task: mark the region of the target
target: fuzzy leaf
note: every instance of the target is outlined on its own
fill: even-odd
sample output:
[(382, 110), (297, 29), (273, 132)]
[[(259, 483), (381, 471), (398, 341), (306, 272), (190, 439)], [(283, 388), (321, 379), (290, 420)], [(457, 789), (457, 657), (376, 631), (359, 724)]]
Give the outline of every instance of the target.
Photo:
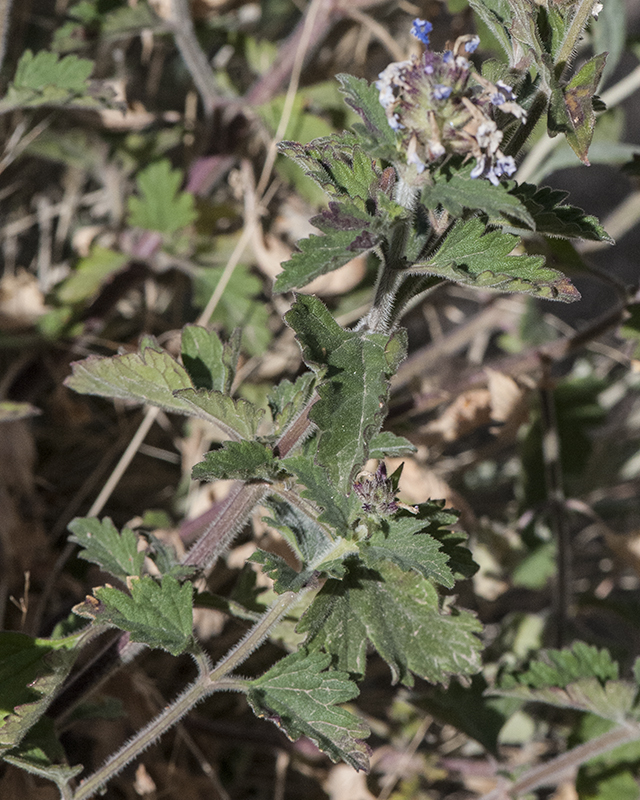
[(519, 292), (567, 302), (579, 299), (579, 293), (567, 278), (560, 272), (543, 266), (544, 258), (539, 256), (509, 255), (519, 241), (519, 237), (493, 230), (487, 231), (484, 223), (478, 217), (469, 220), (456, 222), (438, 251), (426, 261), (416, 263), (410, 270), (439, 276), (458, 283), (507, 292)]
[(91, 517), (86, 518), (76, 518), (67, 526), (73, 535), (69, 537), (69, 541), (80, 545), (83, 549), (78, 553), (78, 557), (86, 561), (97, 564), (101, 569), (124, 581), (128, 576), (140, 576), (145, 556), (144, 552), (138, 552), (138, 538), (132, 529), (125, 527), (120, 534), (109, 518), (101, 520)]
[(324, 305), (316, 297), (300, 296), (286, 316), (287, 324), (295, 330), (305, 361), (319, 376), (317, 391), (319, 398), (308, 415), (320, 430), (316, 462), (326, 467), (337, 490), (349, 494), (354, 476), (367, 459), (369, 440), (378, 432), (383, 419), (389, 388), (389, 379), (405, 355), (405, 343), (403, 337), (345, 330), (338, 325)]
[(261, 565), (263, 572), (273, 580), (273, 590), (278, 594), (288, 591), (299, 591), (313, 574), (313, 570), (308, 568), (299, 572), (294, 569), (279, 555), (258, 548), (248, 559), (249, 562)]
[(241, 398), (235, 400), (227, 395), (213, 390), (199, 389), (182, 389), (175, 392), (176, 398), (183, 402), (191, 409), (188, 413), (194, 416), (199, 416), (216, 424), (231, 438), (251, 439), (255, 437), (260, 423), (264, 414), (264, 410)]
[(325, 468), (313, 463), (312, 459), (306, 456), (297, 456), (285, 459), (281, 462), (283, 467), (296, 476), (298, 482), (305, 487), (301, 492), (302, 496), (314, 502), (322, 511), (319, 517), (320, 521), (325, 522), (343, 534), (347, 531), (348, 523), (348, 504), (344, 494), (338, 490), (332, 483)]
[(382, 431), (372, 438), (369, 444), (369, 458), (382, 459), (386, 457), (395, 458), (415, 453), (417, 448), (408, 440), (389, 431)]
[(261, 677), (251, 681), (247, 697), (256, 715), (272, 720), (294, 741), (305, 735), (334, 761), (342, 760), (357, 770), (368, 770), (368, 748), (362, 740), (369, 735), (369, 729), (360, 719), (338, 705), (354, 699), (358, 694), (358, 688), (343, 671), (325, 671), (331, 662), (330, 656), (318, 653), (310, 654), (301, 651), (284, 657)]
[(98, 624), (111, 626), (130, 632), (131, 640), (143, 643), (153, 648), (162, 648), (176, 656), (189, 649), (192, 643), (192, 600), (193, 588), (191, 583), (181, 584), (171, 576), (165, 576), (160, 584), (148, 576), (129, 581), (131, 595), (109, 586), (95, 588), (94, 594), (99, 602), (91, 598), (73, 608), (76, 614), (93, 620)]
[(216, 332), (196, 325), (188, 324), (183, 327), (181, 337), (181, 350), (182, 362), (189, 374), (196, 389), (206, 389), (224, 392), (227, 385), (227, 372), (223, 360), (224, 347)]
[(481, 644), (474, 634), (480, 633), (481, 626), (468, 611), (451, 611), (447, 614), (441, 609), (437, 592), (432, 584), (414, 572), (404, 572), (395, 564), (382, 561), (374, 571), (356, 562), (350, 564), (348, 574), (340, 581), (331, 579), (327, 581), (298, 626), (298, 630), (310, 632), (306, 645), (313, 649), (321, 647), (333, 656), (337, 667), (358, 675), (364, 675), (367, 644), (369, 640), (391, 668), (394, 683), (399, 680), (410, 687), (414, 684), (411, 672), (432, 682), (447, 683), (452, 675), (473, 674), (479, 670)]
[(588, 152), (595, 128), (595, 114), (593, 106), (593, 97), (599, 84), (606, 60), (606, 54), (600, 54), (587, 61), (565, 87), (554, 87), (549, 108), (548, 127), (550, 136), (564, 133), (568, 143), (583, 163), (589, 166)]
[(219, 449), (207, 452), (203, 461), (194, 466), (192, 472), (192, 479), (197, 480), (238, 479), (245, 480), (256, 479), (269, 480), (275, 478), (281, 465), (274, 457), (272, 450), (262, 443), (255, 441), (247, 441), (237, 442), (231, 441), (224, 443)]
[(511, 688), (517, 685), (525, 686), (534, 689), (550, 687), (563, 687), (578, 679), (595, 677), (602, 683), (618, 679), (618, 664), (612, 660), (609, 652), (605, 649), (600, 650), (583, 642), (576, 642), (572, 647), (561, 650), (550, 649), (542, 652), (535, 661), (530, 662), (528, 669), (524, 673), (505, 676), (501, 684), (502, 688)]
[(70, 671), (78, 653), (81, 634), (60, 639), (35, 639), (19, 632), (0, 632), (0, 754), (19, 745), (28, 731), (44, 713)]
[(278, 150), (296, 163), (303, 171), (305, 175), (313, 180), (323, 189), (330, 194), (347, 195), (346, 189), (334, 175), (332, 169), (333, 164), (340, 161), (347, 162), (351, 159), (358, 140), (352, 133), (345, 132), (316, 139), (305, 144), (293, 141), (283, 141), (279, 143)]
[(511, 188), (511, 193), (517, 196), (527, 208), (533, 219), (532, 229), (541, 234), (569, 239), (576, 238), (594, 241), (603, 241), (613, 244), (613, 241), (596, 218), (587, 214), (581, 209), (574, 206), (562, 204), (569, 193), (545, 186), (540, 188), (528, 183), (524, 183)]
[(327, 530), (313, 519), (296, 508), (272, 496), (268, 499), (267, 504), (273, 513), (273, 517), (263, 517), (264, 522), (279, 531), (299, 561), (304, 565), (310, 564), (314, 567), (322, 561), (333, 540), (328, 534)]
[(298, 242), (299, 251), (294, 252), (290, 260), (283, 264), (283, 271), (277, 276), (274, 286), (274, 291), (280, 293), (305, 286), (317, 277), (335, 270), (347, 263), (358, 255), (374, 248), (380, 239), (366, 232), (349, 230), (337, 230), (322, 236), (311, 236)]
[(396, 134), (390, 126), (384, 109), (379, 101), (379, 90), (373, 85), (362, 79), (346, 74), (338, 74), (336, 77), (346, 98), (346, 103), (362, 118), (364, 125), (354, 126), (360, 134), (364, 134), (370, 141), (366, 151), (373, 157), (382, 158), (394, 155), (396, 150)]
[(137, 174), (137, 187), (140, 197), (130, 197), (128, 204), (128, 224), (142, 228), (169, 234), (174, 233), (195, 221), (197, 214), (192, 193), (179, 191), (182, 180), (182, 171), (172, 169), (167, 158), (151, 164)]
[(440, 204), (455, 217), (461, 217), (465, 209), (476, 210), (487, 216), (490, 223), (499, 224), (505, 222), (505, 215), (533, 228), (534, 222), (530, 213), (519, 197), (509, 192), (503, 182), (496, 186), (485, 180), (480, 180), (469, 178), (473, 167), (469, 165), (458, 171), (447, 169), (436, 170), (433, 174), (434, 185), (423, 187), (421, 201), (428, 209), (434, 209)]
[(375, 532), (367, 539), (360, 543), (360, 555), (365, 565), (375, 570), (384, 560), (392, 561), (404, 571), (413, 570), (424, 577), (449, 588), (454, 587), (454, 579), (448, 564), (448, 556), (441, 548), (441, 543), (428, 534), (429, 529), (454, 524), (457, 520), (456, 516), (442, 511), (434, 504), (432, 519), (425, 513), (426, 519), (422, 519), (411, 516), (392, 516), (383, 520)]
[(315, 379), (313, 373), (307, 372), (297, 378), (294, 384), (285, 378), (272, 388), (267, 398), (273, 419), (276, 434), (281, 434), (301, 413), (310, 401), (315, 383)]

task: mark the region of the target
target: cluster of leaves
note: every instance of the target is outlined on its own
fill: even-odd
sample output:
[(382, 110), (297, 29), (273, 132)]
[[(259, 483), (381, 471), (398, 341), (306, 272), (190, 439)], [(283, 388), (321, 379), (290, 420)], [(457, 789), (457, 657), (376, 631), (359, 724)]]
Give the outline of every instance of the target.
[[(221, 686), (243, 692), (256, 715), (272, 719), (292, 740), (307, 736), (335, 761), (342, 760), (359, 770), (368, 770), (367, 725), (345, 705), (357, 697), (369, 653), (375, 652), (390, 668), (392, 682), (414, 688), (416, 677), (442, 686), (424, 700), (425, 705), (494, 751), (498, 739), (464, 711), (469, 706), (494, 727), (505, 720), (483, 693), (487, 681), (477, 676), (468, 689), (451, 680), (467, 681), (481, 670), (481, 623), (447, 594), (477, 570), (457, 525), (458, 515), (434, 499), (410, 508), (396, 502), (398, 474), (364, 473), (369, 458), (403, 457), (416, 450), (408, 440), (384, 430), (391, 381), (407, 353), (406, 335), (398, 323), (408, 304), (426, 289), (447, 282), (570, 302), (580, 295), (566, 276), (523, 248), (533, 236), (608, 243), (610, 239), (597, 219), (566, 203), (566, 193), (506, 179), (497, 185), (471, 178), (472, 166), (452, 158), (431, 168), (409, 200), (394, 162), (398, 145), (374, 87), (345, 74), (339, 80), (348, 105), (361, 119), (352, 133), (330, 134), (306, 143), (286, 142), (279, 147), (329, 196), (328, 206), (311, 220), (322, 234), (303, 240), (274, 283), (276, 293), (299, 289), (361, 255), (374, 254), (381, 267), (373, 311), (352, 330), (341, 326), (320, 299), (298, 294), (283, 319), (297, 340), (307, 372), (273, 386), (265, 399), (235, 396), (241, 351), (257, 354), (269, 339), (265, 312), (250, 301), (261, 285), (245, 273), (236, 276), (223, 320), (228, 330), (251, 314), (252, 323), (223, 342), (216, 332), (193, 324), (182, 328), (179, 359), (145, 335), (137, 351), (76, 362), (65, 384), (76, 392), (155, 406), (167, 412), (203, 420), (222, 434), (223, 441), (192, 469), (196, 481), (235, 480), (213, 545), (205, 535), (182, 560), (155, 538), (117, 529), (109, 519), (76, 519), (69, 527), (81, 558), (100, 567), (114, 584), (101, 585), (73, 610), (90, 624), (78, 633), (46, 639), (2, 633), (0, 753), (10, 763), (56, 782), (64, 799), (89, 796), (71, 786), (82, 767), (68, 765), (46, 710), (69, 676), (83, 646), (107, 627), (127, 633), (130, 642), (194, 657), (201, 671), (190, 705)], [(515, 82), (532, 120), (546, 112), (551, 134), (561, 133), (585, 163), (595, 124), (594, 95), (604, 67), (604, 56), (594, 56), (568, 81), (564, 76), (574, 46), (592, 11), (589, 3), (545, 5), (473, 0), (472, 5), (508, 53), (508, 70), (487, 66)], [(272, 511), (266, 521), (289, 546), (290, 558), (260, 549), (250, 559), (270, 580), (276, 607), (288, 611), (299, 601), (298, 644), (258, 678), (244, 678), (210, 665), (193, 630), (193, 606), (212, 604), (255, 625), (233, 652), (246, 657), (281, 621), (258, 601), (262, 614), (220, 598), (195, 594), (192, 580), (211, 564), (260, 504)], [(587, 721), (576, 735), (594, 742), (582, 761), (639, 739), (637, 698), (640, 673), (636, 662), (633, 681), (622, 681), (608, 653), (580, 643), (570, 649), (543, 652), (526, 670), (503, 676), (492, 694), (519, 704), (544, 703), (605, 721), (608, 732)], [(204, 213), (190, 192), (180, 190), (183, 176), (164, 157), (137, 171), (135, 193), (128, 198), (126, 224), (150, 241), (156, 267), (178, 262), (186, 252), (198, 266), (201, 295), (215, 287), (221, 271), (206, 269), (212, 253), (191, 242)], [(102, 109), (112, 101), (91, 78), (93, 62), (71, 55), (26, 52), (21, 59), (0, 111), (49, 105)], [(92, 296), (141, 255), (122, 238), (113, 246), (96, 245), (54, 293), (58, 307), (43, 325), (51, 333), (70, 332)], [(158, 23), (145, 3), (104, 15), (93, 4), (81, 2), (54, 41), (58, 54), (73, 50), (81, 32), (91, 25), (105, 36)], [(535, 424), (530, 428), (531, 474), (540, 473), (542, 433)], [(597, 784), (605, 767), (592, 763), (582, 771), (585, 785)], [(6, 419), (34, 413), (25, 403), (3, 408)], [(578, 404), (567, 402), (582, 423), (593, 403)], [(562, 424), (565, 437), (580, 438), (584, 425)], [(640, 758), (636, 751), (611, 756), (615, 765)], [(526, 495), (532, 505), (545, 497), (539, 486)], [(637, 315), (631, 307), (630, 336), (637, 336)], [(522, 131), (510, 130), (513, 144)], [(189, 700), (189, 689), (176, 702)]]

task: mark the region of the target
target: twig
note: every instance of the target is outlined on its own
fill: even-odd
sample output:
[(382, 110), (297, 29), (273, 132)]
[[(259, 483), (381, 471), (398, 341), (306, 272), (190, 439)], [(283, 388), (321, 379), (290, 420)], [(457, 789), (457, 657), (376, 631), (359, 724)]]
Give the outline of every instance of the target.
[(211, 114), (216, 104), (219, 100), (214, 73), (196, 37), (190, 10), (187, 0), (171, 0), (171, 12), (168, 22), (174, 36), (176, 44), (189, 71), (200, 96), (207, 116)]

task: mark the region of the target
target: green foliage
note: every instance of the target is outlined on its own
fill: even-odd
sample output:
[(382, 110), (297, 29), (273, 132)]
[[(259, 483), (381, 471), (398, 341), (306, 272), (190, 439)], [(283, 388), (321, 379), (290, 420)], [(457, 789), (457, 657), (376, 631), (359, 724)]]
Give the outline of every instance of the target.
[(89, 255), (79, 261), (74, 272), (59, 288), (57, 292), (58, 299), (63, 303), (77, 303), (91, 300), (101, 287), (105, 283), (126, 265), (129, 261), (128, 255), (95, 245)]
[(400, 681), (409, 686), (413, 685), (412, 673), (429, 681), (447, 683), (451, 675), (471, 675), (480, 668), (480, 642), (475, 636), (482, 628), (470, 612), (443, 611), (436, 591), (431, 583), (413, 572), (404, 572), (392, 562), (381, 562), (375, 570), (366, 568), (358, 562), (351, 562), (344, 579), (327, 581), (300, 624), (300, 630), (308, 632), (307, 646), (313, 650), (320, 648), (331, 654), (337, 667), (355, 675), (364, 675), (367, 644), (371, 643), (390, 667), (394, 683)]
[(141, 642), (153, 648), (163, 648), (175, 656), (190, 650), (193, 644), (192, 627), (192, 599), (193, 589), (190, 583), (181, 584), (172, 576), (163, 576), (161, 583), (148, 576), (129, 581), (130, 595), (110, 586), (102, 586), (94, 590), (95, 599), (91, 598), (73, 608), (76, 614), (90, 619), (100, 625), (106, 625), (129, 631), (132, 641)]
[(305, 361), (318, 376), (317, 392), (319, 396), (310, 413), (310, 418), (320, 430), (316, 461), (325, 467), (336, 487), (347, 493), (355, 476), (368, 457), (368, 441), (381, 427), (388, 390), (388, 380), (404, 357), (405, 347), (403, 337), (343, 330), (335, 321), (324, 305), (317, 298), (300, 296), (286, 316), (287, 323), (296, 333)]
[(519, 292), (567, 302), (572, 302), (580, 298), (579, 293), (566, 277), (555, 270), (543, 266), (544, 257), (511, 254), (519, 241), (518, 237), (494, 230), (488, 230), (480, 219), (474, 218), (467, 221), (457, 221), (437, 252), (425, 261), (418, 261), (411, 268), (411, 272), (421, 272), (446, 278), (454, 282), (481, 288), (489, 288), (505, 292)]
[(83, 547), (77, 556), (86, 561), (96, 564), (102, 569), (120, 580), (124, 580), (128, 577), (140, 577), (145, 555), (144, 552), (138, 552), (138, 538), (132, 530), (126, 527), (119, 533), (109, 518), (99, 520), (95, 518), (76, 518), (67, 526), (73, 535), (69, 537), (70, 541)]
[(189, 374), (195, 388), (226, 392), (230, 390), (233, 377), (233, 371), (227, 369), (223, 359), (224, 347), (216, 332), (196, 325), (187, 325), (182, 329), (181, 342), (181, 351), (182, 363)]
[(36, 639), (21, 633), (0, 631), (0, 753), (4, 754), (19, 745), (27, 733), (43, 715), (70, 671), (78, 655), (82, 634), (59, 639)]
[(129, 198), (128, 205), (129, 212), (128, 221), (130, 225), (161, 232), (170, 235), (194, 222), (197, 217), (193, 197), (190, 193), (179, 191), (182, 180), (181, 170), (172, 170), (169, 160), (164, 159), (150, 165), (137, 174), (137, 188), (140, 197), (133, 196)]
[(237, 478), (247, 480), (252, 478), (267, 480), (277, 477), (278, 465), (270, 448), (256, 441), (250, 441), (234, 442), (225, 442), (221, 448), (207, 453), (204, 460), (195, 466), (192, 471), (193, 480), (208, 480)]
[(251, 681), (247, 696), (255, 714), (272, 720), (294, 741), (306, 735), (335, 761), (343, 760), (357, 770), (368, 769), (368, 748), (362, 740), (369, 732), (367, 725), (346, 709), (340, 708), (339, 704), (348, 702), (357, 696), (358, 689), (346, 673), (334, 670), (326, 671), (331, 662), (330, 656), (316, 653), (308, 654), (301, 650), (282, 659), (260, 678)]

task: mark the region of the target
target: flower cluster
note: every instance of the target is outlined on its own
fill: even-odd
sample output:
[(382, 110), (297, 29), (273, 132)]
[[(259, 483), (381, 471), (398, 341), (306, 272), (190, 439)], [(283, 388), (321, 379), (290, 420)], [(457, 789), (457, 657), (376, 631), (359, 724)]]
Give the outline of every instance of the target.
[(354, 489), (361, 501), (363, 510), (368, 514), (373, 514), (381, 516), (386, 516), (394, 513), (404, 504), (399, 504), (396, 498), (396, 489), (392, 482), (387, 476), (385, 463), (381, 462), (374, 474), (368, 473), (362, 473), (359, 480), (354, 483)]
[[(503, 135), (494, 118), (494, 110), (498, 109), (524, 121), (527, 114), (518, 103), (511, 87), (502, 81), (490, 82), (476, 72), (467, 56), (475, 51), (479, 43), (477, 35), (459, 36), (452, 49), (439, 54), (427, 49), (422, 57), (390, 64), (380, 75), (376, 86), (390, 126), (398, 133), (398, 145), (408, 164), (414, 165), (418, 173), (447, 154), (457, 154), (475, 158), (476, 164), (470, 177), (485, 177), (497, 186), (501, 175), (511, 176), (516, 168), (513, 158), (499, 150)], [(432, 26), (428, 21), (415, 19), (411, 33), (428, 47)]]

